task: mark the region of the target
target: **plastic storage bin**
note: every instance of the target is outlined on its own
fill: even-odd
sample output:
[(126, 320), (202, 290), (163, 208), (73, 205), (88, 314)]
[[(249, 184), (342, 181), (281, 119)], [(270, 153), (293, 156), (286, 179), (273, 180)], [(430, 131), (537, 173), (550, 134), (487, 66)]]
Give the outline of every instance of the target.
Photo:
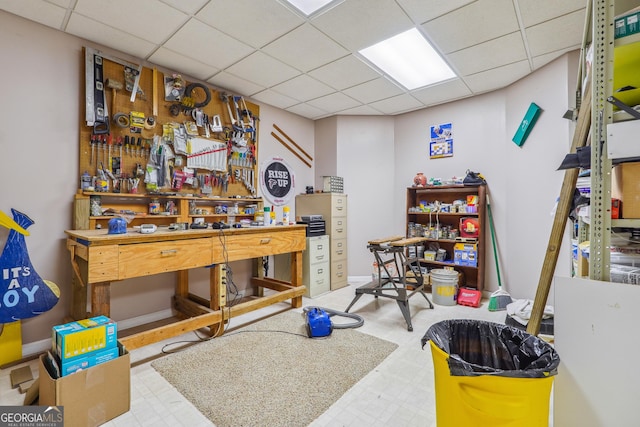
[(481, 426), (548, 426), (550, 393), (560, 360), (559, 356), (552, 346), (539, 338), (513, 327), (490, 322), (471, 320), (447, 320), (432, 325), (421, 340), (423, 348), (429, 340), (434, 364), (436, 416), (438, 427)]

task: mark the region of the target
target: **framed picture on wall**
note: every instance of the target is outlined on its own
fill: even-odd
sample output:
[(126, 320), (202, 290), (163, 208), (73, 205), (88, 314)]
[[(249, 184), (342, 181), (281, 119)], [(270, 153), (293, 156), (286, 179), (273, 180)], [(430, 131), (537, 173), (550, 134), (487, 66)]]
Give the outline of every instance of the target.
[(430, 137), (429, 152), (432, 159), (436, 158), (453, 157), (453, 144), (452, 123), (445, 123), (447, 124), (433, 125), (430, 128)]

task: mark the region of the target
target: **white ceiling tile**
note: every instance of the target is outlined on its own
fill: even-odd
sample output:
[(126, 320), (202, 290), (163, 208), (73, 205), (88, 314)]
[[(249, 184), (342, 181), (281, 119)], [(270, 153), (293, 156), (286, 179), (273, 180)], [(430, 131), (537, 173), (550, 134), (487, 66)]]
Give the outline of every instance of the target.
[(240, 95), (249, 96), (264, 90), (264, 87), (240, 78), (232, 74), (222, 71), (208, 80), (209, 83)]
[(299, 103), (299, 101), (281, 94), (269, 89), (267, 89), (252, 96), (252, 99), (283, 109), (290, 107)]
[(347, 95), (361, 102), (367, 104), (382, 99), (391, 97), (402, 93), (402, 91), (399, 87), (383, 77), (349, 88), (343, 91)]
[(586, 0), (564, 0), (560, 1), (556, 0), (518, 0), (518, 4), (522, 20), (525, 27), (535, 25), (562, 15), (577, 11), (585, 8)]
[[(396, 114), (470, 96), (506, 86), (580, 45), (582, 36), (587, 0), (459, 0), (437, 1), (415, 0), (345, 0), (332, 5), (307, 18), (280, 0), (0, 0), (0, 9), (135, 57), (146, 59), (165, 68), (245, 96), (255, 96), (260, 102), (291, 110), (305, 117), (318, 118), (338, 114)], [(357, 51), (416, 26), (436, 45), (436, 51), (449, 54), (448, 61), (463, 77), (409, 92), (362, 60)], [(638, 0), (616, 0), (616, 12), (620, 12), (633, 2)], [(519, 40), (520, 24), (526, 27)]]
[(439, 1), (425, 2), (425, 0), (397, 0), (400, 5), (413, 19), (417, 23), (423, 23), (433, 19), (476, 1), (477, 0), (457, 0)]
[(308, 101), (307, 100), (307, 104), (321, 109), (327, 111), (340, 111), (351, 108), (361, 105), (360, 103), (342, 93), (338, 92)]
[[(164, 67), (173, 73), (183, 74), (186, 76), (191, 76), (201, 80), (205, 80), (218, 70), (217, 69), (190, 58), (189, 58), (165, 48), (161, 47), (149, 57), (149, 61), (153, 63)], [(176, 70), (176, 64), (179, 64), (178, 68)]]
[(312, 99), (332, 93), (334, 89), (306, 75), (301, 75), (272, 87), (273, 90), (277, 92), (303, 102)]
[(565, 48), (576, 47), (581, 46), (585, 15), (585, 11), (582, 10), (530, 27), (525, 30), (527, 40), (530, 50), (532, 56), (538, 56)]
[(387, 38), (398, 34), (415, 26), (394, 0), (377, 0), (373, 3), (369, 0), (350, 0), (342, 3), (313, 19), (312, 24), (346, 48), (357, 51)]
[(508, 35), (501, 37), (457, 51), (447, 55), (448, 62), (456, 69), (461, 76), (468, 75), (527, 59), (527, 55), (520, 30)]
[(290, 79), (300, 74), (300, 72), (293, 68), (259, 51), (257, 51), (227, 69), (226, 71), (235, 74), (240, 77), (268, 88), (274, 85)]
[(286, 109), (288, 111), (310, 119), (314, 119), (319, 118), (326, 115), (328, 112), (309, 105), (304, 103), (299, 104), (295, 105)]
[(283, 5), (276, 1), (236, 0), (212, 0), (197, 14), (198, 18), (223, 32), (236, 38), (256, 48), (260, 48), (305, 22), (302, 18)]
[(185, 25), (165, 43), (166, 47), (172, 50), (199, 61), (222, 69), (238, 61), (252, 52), (253, 48), (232, 38), (209, 26), (195, 19), (192, 19)]
[(201, 9), (209, 0), (163, 0), (163, 2), (168, 4), (176, 9), (186, 13), (192, 15)]
[(145, 40), (132, 36), (132, 35), (108, 26), (84, 16), (72, 13), (66, 28), (67, 32), (84, 39), (125, 52), (133, 56), (140, 58), (145, 58), (155, 49), (155, 45)]
[[(74, 4), (75, 2), (75, 0), (46, 0), (50, 3), (52, 3), (64, 8), (67, 8), (71, 6), (73, 2)], [(28, 2), (22, 1), (19, 3), (26, 3)], [(41, 2), (41, 0), (38, 1)]]
[(576, 50), (575, 48), (568, 48), (546, 54), (532, 58), (534, 69), (538, 69), (560, 57), (566, 53)]
[(403, 94), (394, 97), (371, 103), (370, 106), (384, 113), (392, 115), (417, 109), (425, 106), (408, 94)]
[(309, 72), (308, 74), (315, 78), (336, 89), (341, 90), (380, 77), (380, 74), (361, 60), (353, 55), (350, 55), (330, 63)]
[(362, 105), (362, 106), (340, 111), (339, 114), (342, 115), (381, 115), (385, 114), (367, 105)]
[(188, 19), (187, 15), (161, 2), (154, 0), (112, 0), (106, 1), (78, 0), (74, 10), (78, 13), (100, 22), (108, 23), (108, 25), (143, 39), (156, 43), (161, 43), (172, 34)]
[(411, 92), (412, 96), (416, 98), (426, 106), (435, 105), (445, 102), (470, 96), (473, 94), (461, 79), (455, 79), (440, 84), (429, 86), (429, 87)]
[(23, 0), (19, 1), (13, 0), (0, 0), (0, 9), (53, 28), (61, 29), (66, 13), (66, 9), (40, 0)]
[(470, 76), (464, 77), (464, 81), (474, 94), (483, 93), (505, 87), (530, 73), (530, 66), (528, 61), (522, 61), (517, 63), (475, 74)]
[(512, 0), (482, 0), (470, 4), (422, 25), (428, 36), (440, 49), (444, 53), (449, 53), (520, 30)]
[(309, 24), (304, 24), (264, 47), (262, 51), (304, 72), (308, 71), (347, 55), (349, 52), (314, 27)]

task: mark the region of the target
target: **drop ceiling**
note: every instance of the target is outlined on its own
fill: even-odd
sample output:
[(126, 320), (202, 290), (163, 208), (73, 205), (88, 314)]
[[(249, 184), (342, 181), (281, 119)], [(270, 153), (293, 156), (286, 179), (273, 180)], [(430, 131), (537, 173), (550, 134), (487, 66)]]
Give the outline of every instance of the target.
[[(1, 0), (0, 9), (70, 34), (126, 53), (172, 71), (205, 81), (218, 88), (313, 119), (337, 115), (395, 115), (468, 97), (506, 87), (567, 52), (580, 47), (585, 22), (586, 0), (345, 0), (336, 2), (308, 17), (281, 0)], [(366, 63), (357, 51), (413, 27), (418, 28), (443, 56), (459, 77), (439, 84), (408, 91)]]

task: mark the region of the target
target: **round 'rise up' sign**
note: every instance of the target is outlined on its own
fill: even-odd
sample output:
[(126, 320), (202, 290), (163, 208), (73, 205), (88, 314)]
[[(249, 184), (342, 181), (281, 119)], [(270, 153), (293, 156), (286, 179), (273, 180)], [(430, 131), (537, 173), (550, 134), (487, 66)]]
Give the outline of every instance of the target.
[(263, 163), (260, 174), (260, 185), (263, 196), (270, 204), (277, 206), (285, 205), (290, 200), (294, 193), (295, 189), (295, 180), (293, 171), (287, 163), (281, 158), (273, 158)]

